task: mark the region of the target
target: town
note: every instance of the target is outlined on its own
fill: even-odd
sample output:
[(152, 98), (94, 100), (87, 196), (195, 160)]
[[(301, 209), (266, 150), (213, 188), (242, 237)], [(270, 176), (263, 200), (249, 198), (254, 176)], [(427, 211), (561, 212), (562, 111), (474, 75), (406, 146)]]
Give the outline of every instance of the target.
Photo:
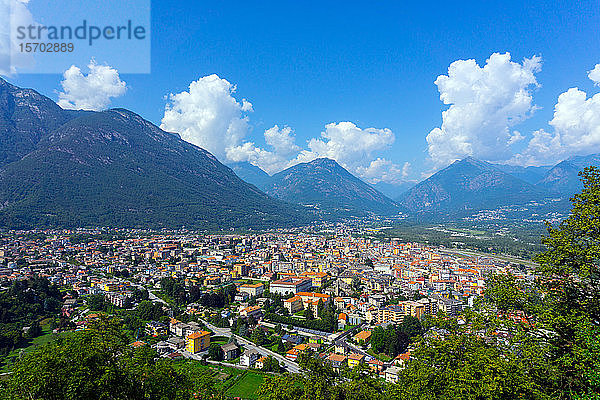
[(473, 257), (457, 254), (447, 249), (391, 239), (385, 242), (350, 233), (346, 227), (326, 227), (310, 232), (208, 235), (188, 232), (108, 231), (98, 230), (13, 232), (3, 233), (0, 243), (0, 278), (5, 289), (15, 282), (33, 278), (44, 278), (61, 289), (60, 323), (55, 325), (54, 332), (85, 329), (90, 322), (105, 314), (133, 311), (137, 319), (125, 318), (133, 347), (149, 345), (163, 358), (188, 359), (240, 368), (300, 373), (297, 359), (302, 352), (311, 351), (335, 369), (350, 368), (363, 364), (387, 382), (396, 382), (399, 371), (411, 355), (411, 338), (423, 333), (422, 320), (433, 315), (456, 317), (484, 293), (486, 276), (495, 273), (510, 273), (526, 278), (529, 272), (521, 266), (487, 257)]

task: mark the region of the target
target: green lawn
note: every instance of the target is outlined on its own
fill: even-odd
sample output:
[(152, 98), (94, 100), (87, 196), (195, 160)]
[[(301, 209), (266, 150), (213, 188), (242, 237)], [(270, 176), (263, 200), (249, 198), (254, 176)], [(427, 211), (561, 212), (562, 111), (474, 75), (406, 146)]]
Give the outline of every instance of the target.
[(18, 359), (20, 354), (24, 354), (38, 347), (53, 341), (61, 337), (65, 337), (74, 333), (72, 331), (62, 332), (58, 334), (51, 333), (49, 330), (49, 327), (45, 326), (42, 330), (47, 333), (30, 340), (28, 345), (24, 347), (15, 349), (0, 359), (1, 366), (0, 369), (0, 373), (9, 372), (11, 368), (13, 363)]
[(226, 395), (232, 397), (239, 397), (245, 399), (257, 399), (256, 393), (257, 389), (264, 380), (264, 375), (256, 372), (246, 372), (243, 377), (227, 390)]

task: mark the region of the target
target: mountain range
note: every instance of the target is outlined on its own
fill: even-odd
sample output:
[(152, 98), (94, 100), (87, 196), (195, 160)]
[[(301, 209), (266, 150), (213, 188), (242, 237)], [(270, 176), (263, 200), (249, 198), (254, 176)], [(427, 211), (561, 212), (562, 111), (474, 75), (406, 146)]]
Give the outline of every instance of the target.
[(259, 168), (246, 162), (223, 165), (210, 153), (181, 139), (178, 134), (166, 132), (131, 111), (116, 109), (100, 112), (64, 110), (51, 100), (31, 89), (19, 88), (0, 79), (0, 228), (103, 226), (138, 227), (182, 227), (216, 229), (241, 227), (254, 228), (301, 225), (322, 218), (372, 215), (395, 215), (400, 212), (447, 215), (553, 198), (568, 198), (581, 189), (578, 172), (588, 165), (600, 166), (600, 154), (572, 157), (553, 166), (525, 167), (492, 164), (469, 157), (455, 162), (419, 183), (406, 183), (404, 187), (380, 182), (375, 185), (365, 183), (331, 159), (323, 158), (295, 165), (271, 176)]
[(457, 161), (428, 178), (403, 194), (399, 199), (400, 203), (410, 211), (415, 212), (435, 211), (440, 212), (456, 212), (486, 208), (494, 208), (502, 205), (515, 204), (521, 204), (534, 200), (539, 200), (547, 195), (546, 191), (509, 174), (488, 163), (467, 156), (464, 160)]
[(101, 112), (79, 112), (65, 111), (49, 99), (30, 89), (20, 89), (3, 81), (0, 85), (1, 94), (0, 112), (3, 124), (0, 133), (3, 146), (0, 161), (0, 226), (9, 227), (55, 226), (188, 227), (212, 229), (235, 227), (266, 227), (306, 224), (310, 219), (305, 209), (274, 199), (242, 180), (208, 152), (160, 129), (131, 111), (117, 109)]

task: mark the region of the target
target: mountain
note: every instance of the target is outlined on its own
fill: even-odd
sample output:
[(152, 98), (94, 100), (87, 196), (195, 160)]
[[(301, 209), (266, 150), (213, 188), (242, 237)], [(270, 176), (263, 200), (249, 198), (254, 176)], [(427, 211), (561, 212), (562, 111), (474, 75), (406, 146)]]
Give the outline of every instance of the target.
[(393, 184), (385, 182), (378, 182), (378, 183), (370, 185), (391, 199), (395, 199), (399, 197), (405, 192), (411, 188), (415, 186), (415, 182), (403, 182), (399, 184)]
[(304, 205), (312, 205), (329, 212), (354, 215), (365, 215), (369, 213), (382, 214), (394, 214), (400, 212), (400, 207), (393, 201), (353, 175), (333, 160), (325, 158), (321, 158), (310, 162), (295, 165), (272, 176), (270, 186), (266, 189), (267, 193), (279, 199)]
[(585, 156), (575, 156), (559, 163), (547, 172), (545, 176), (538, 182), (538, 186), (557, 194), (564, 196), (570, 197), (582, 189), (582, 185), (578, 173), (586, 167), (591, 166), (600, 166), (600, 154), (593, 154)]
[(553, 168), (553, 166), (530, 166), (526, 167), (501, 164), (490, 164), (502, 171), (507, 173), (528, 183), (533, 184), (537, 184), (541, 180), (542, 180), (549, 170)]
[(235, 173), (239, 177), (246, 182), (255, 185), (258, 189), (264, 190), (268, 185), (271, 179), (270, 175), (269, 175), (259, 167), (253, 165), (248, 162), (236, 162), (227, 164)]
[(40, 141), (46, 137), (50, 132), (70, 120), (86, 112), (68, 111), (64, 110), (48, 98), (31, 89), (23, 89), (12, 85), (0, 78), (0, 167), (9, 163), (20, 159), (34, 149)]
[(488, 163), (469, 157), (454, 163), (421, 182), (401, 196), (400, 203), (409, 210), (415, 212), (423, 212), (428, 211), (454, 213), (467, 210), (489, 209), (504, 205), (519, 204), (534, 200), (540, 200), (547, 196), (547, 192), (509, 174)]
[(0, 167), (0, 227), (41, 227), (111, 226), (128, 227), (188, 227), (212, 229), (235, 227), (269, 227), (304, 223), (308, 221), (306, 210), (270, 197), (243, 181), (208, 152), (158, 128), (130, 110), (118, 109), (101, 112), (69, 112), (53, 106), (50, 100), (30, 90), (20, 90), (11, 85), (3, 84), (4, 101), (0, 108), (4, 124), (0, 130), (4, 143), (16, 144), (4, 153), (4, 165)]

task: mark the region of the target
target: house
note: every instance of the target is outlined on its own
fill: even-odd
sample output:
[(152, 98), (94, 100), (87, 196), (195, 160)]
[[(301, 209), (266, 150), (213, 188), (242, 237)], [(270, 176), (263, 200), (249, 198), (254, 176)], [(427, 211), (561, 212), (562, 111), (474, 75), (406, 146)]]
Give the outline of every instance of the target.
[(403, 368), (405, 364), (410, 358), (411, 353), (410, 350), (406, 352), (398, 355), (393, 361), (393, 365)]
[(347, 361), (349, 368), (353, 368), (357, 366), (362, 363), (365, 357), (365, 356), (361, 354), (354, 353), (349, 355), (348, 354)]
[(293, 348), (289, 350), (288, 350), (285, 355), (286, 358), (292, 361), (295, 361), (300, 353), (299, 349)]
[(340, 313), (338, 317), (338, 329), (344, 329), (345, 325), (346, 327), (348, 317), (347, 314), (343, 313)]
[(299, 344), (303, 342), (303, 340), (300, 336), (288, 334), (284, 334), (281, 339), (285, 342), (289, 342), (295, 345)]
[(226, 344), (221, 346), (224, 356), (224, 360), (229, 361), (234, 359), (238, 357), (239, 353), (239, 347), (234, 343), (228, 343)]
[(197, 353), (202, 351), (207, 350), (210, 345), (210, 332), (204, 331), (201, 331), (192, 333), (185, 338), (187, 339), (186, 346), (186, 350), (191, 353)]
[(151, 321), (146, 324), (145, 331), (146, 334), (154, 336), (165, 335), (168, 333), (168, 326), (160, 322), (155, 321)]
[(385, 380), (390, 383), (397, 383), (397, 382), (399, 378), (399, 372), (402, 369), (396, 366), (390, 366), (385, 372)]
[(251, 296), (256, 297), (261, 295), (264, 291), (264, 285), (261, 283), (257, 283), (255, 284), (246, 284), (242, 285), (239, 289), (240, 292), (244, 292), (249, 294)]
[(185, 339), (178, 337), (171, 337), (166, 340), (166, 341), (169, 346), (172, 350), (176, 350), (185, 348), (186, 344), (186, 343)]
[(235, 296), (234, 300), (240, 302), (244, 302), (248, 300), (250, 296), (247, 292), (238, 292)]
[(262, 311), (261, 307), (257, 305), (255, 306), (251, 306), (244, 309), (239, 314), (243, 317), (256, 317), (260, 315)]
[(346, 356), (334, 353), (331, 353), (325, 360), (331, 364), (333, 368), (338, 369), (341, 367), (346, 360)]
[(359, 334), (354, 335), (353, 339), (358, 343), (360, 344), (364, 344), (368, 342), (370, 340), (371, 334), (372, 332), (368, 330), (364, 330), (358, 333)]
[(289, 277), (284, 279), (278, 280), (271, 283), (270, 288), (270, 292), (280, 294), (280, 295), (295, 294), (299, 292), (305, 292), (312, 288), (312, 280), (308, 278)]
[(367, 363), (370, 369), (374, 372), (378, 373), (382, 371), (384, 366), (384, 363), (381, 361), (375, 358), (372, 359), (367, 362)]
[(264, 362), (268, 359), (266, 358), (268, 357), (264, 356), (260, 358), (255, 362), (254, 368), (255, 367), (257, 369), (262, 369), (264, 365)]
[(259, 352), (252, 350), (248, 349), (243, 352), (240, 358), (240, 365), (248, 367), (252, 367), (255, 363), (260, 357), (260, 353), (257, 353)]
[(303, 309), (303, 304), (302, 299), (298, 296), (294, 296), (294, 297), (284, 300), (284, 306), (288, 311), (291, 315)]

